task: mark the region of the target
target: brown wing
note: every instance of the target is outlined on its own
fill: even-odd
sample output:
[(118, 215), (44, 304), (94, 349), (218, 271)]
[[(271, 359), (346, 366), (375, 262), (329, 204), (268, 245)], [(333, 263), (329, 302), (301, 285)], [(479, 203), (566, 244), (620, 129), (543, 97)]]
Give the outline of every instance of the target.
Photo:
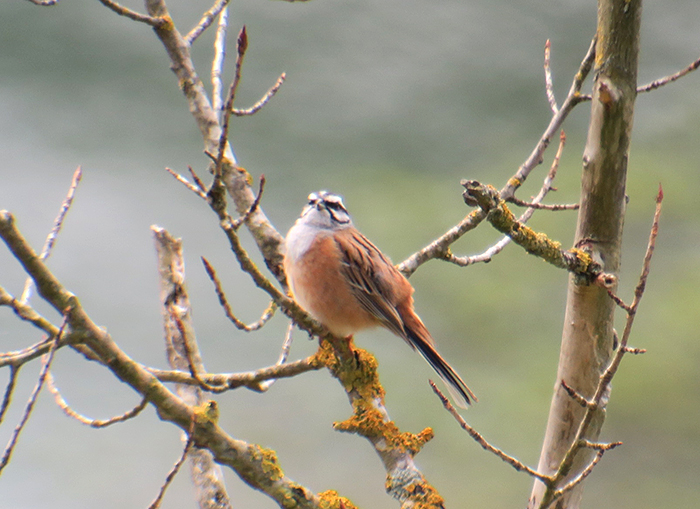
[(410, 285), (385, 256), (365, 237), (353, 228), (348, 228), (336, 237), (336, 241), (341, 253), (342, 270), (356, 297), (363, 307), (370, 313), (377, 318), (380, 324), (404, 339), (413, 347), (407, 337), (403, 325), (403, 321), (396, 308), (397, 303), (411, 295), (412, 289)]
[(413, 289), (408, 281), (372, 243), (354, 228), (348, 228), (335, 236), (335, 240), (341, 254), (342, 271), (359, 303), (385, 327), (406, 341), (412, 349), (417, 349), (446, 383), (458, 406), (466, 407), (472, 400), (476, 401), (476, 397), (459, 375), (436, 350), (431, 336), (418, 316), (412, 310), (412, 295)]

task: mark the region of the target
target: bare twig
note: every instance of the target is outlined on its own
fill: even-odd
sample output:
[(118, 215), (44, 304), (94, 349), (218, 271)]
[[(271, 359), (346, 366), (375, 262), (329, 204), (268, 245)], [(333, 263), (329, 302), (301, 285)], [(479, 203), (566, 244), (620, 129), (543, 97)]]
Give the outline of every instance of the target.
[(619, 297), (613, 292), (611, 288), (606, 288), (606, 290), (609, 296), (616, 304), (617, 305), (628, 313), (631, 312), (631, 307), (628, 305)]
[[(282, 346), (280, 354), (276, 366), (279, 366), (285, 363), (289, 354), (290, 348), (292, 343), (293, 337), (292, 333), (294, 328), (294, 323), (290, 321), (285, 335), (285, 339)], [(266, 391), (275, 383), (277, 379), (270, 379), (260, 383), (260, 387), (262, 391)]]
[(547, 483), (551, 481), (550, 477), (539, 473), (486, 441), (483, 436), (467, 423), (450, 402), (448, 398), (440, 391), (434, 382), (430, 379), (429, 383), (435, 394), (438, 396), (446, 410), (450, 413), (465, 431), (484, 449), (494, 454), (505, 462), (512, 466), (515, 470), (525, 472), (529, 475)]
[(529, 202), (521, 200), (517, 198), (513, 197), (509, 201), (514, 204), (518, 206), (541, 210), (557, 211), (568, 210), (579, 210), (579, 203), (569, 204), (545, 204), (534, 202)]
[(237, 219), (233, 221), (232, 226), (234, 229), (238, 229), (244, 223), (252, 216), (258, 208), (263, 194), (266, 181), (264, 174), (261, 174), (259, 181), (259, 187), (258, 192), (253, 202), (247, 210)]
[[(37, 286), (37, 293), (59, 312), (72, 305), (72, 311), (68, 318), (73, 330), (79, 330), (85, 343), (99, 360), (118, 379), (127, 384), (155, 406), (161, 419), (174, 424), (184, 430), (188, 430), (195, 412), (193, 408), (163, 385), (154, 375), (123, 352), (109, 334), (90, 319), (77, 298), (66, 289), (36, 254), (17, 228), (12, 214), (6, 211), (0, 211), (0, 236), (28, 274), (32, 276)], [(232, 469), (249, 485), (265, 493), (280, 505), (293, 503), (300, 509), (316, 509), (320, 507), (319, 497), (310, 490), (286, 476), (273, 452), (230, 436), (219, 427), (207, 427), (197, 436), (198, 444), (212, 452), (215, 461)]]
[(500, 191), (501, 195), (505, 200), (509, 200), (514, 193), (525, 181), (534, 168), (542, 162), (544, 152), (547, 148), (552, 138), (559, 129), (570, 112), (581, 100), (580, 92), (583, 82), (589, 73), (594, 61), (595, 56), (596, 38), (594, 37), (585, 56), (580, 65), (579, 69), (574, 78), (568, 94), (561, 107), (552, 117), (548, 126), (534, 149), (528, 158), (520, 167), (516, 173)]
[(561, 385), (569, 395), (571, 397), (584, 408), (590, 408), (595, 409), (597, 404), (588, 400), (576, 391), (563, 380), (561, 380)]
[(222, 166), (226, 146), (228, 142), (228, 136), (230, 119), (234, 106), (235, 97), (238, 86), (240, 82), (242, 64), (248, 44), (246, 28), (244, 24), (238, 35), (236, 50), (236, 58), (234, 76), (227, 95), (227, 99), (224, 107), (221, 132), (218, 145), (218, 151), (216, 157), (214, 175), (216, 180), (221, 178), (221, 164)]
[(197, 195), (201, 198), (205, 200), (207, 199), (207, 195), (205, 191), (204, 191), (197, 185), (192, 184), (185, 178), (171, 169), (166, 167), (166, 171), (171, 174), (174, 178), (184, 185), (191, 191)]
[(216, 293), (220, 303), (223, 308), (228, 319), (239, 329), (248, 332), (259, 330), (274, 314), (277, 308), (277, 304), (273, 300), (263, 313), (261, 317), (258, 321), (248, 325), (241, 321), (234, 315), (223, 290), (222, 286), (214, 269), (205, 257), (201, 257), (204, 266), (208, 276), (214, 284)]
[(207, 189), (205, 185), (191, 166), (188, 166), (188, 170), (193, 180), (198, 188), (202, 191), (206, 191)]
[[(219, 21), (214, 44), (214, 51), (215, 55), (212, 61), (212, 69), (211, 73), (212, 87), (212, 107), (218, 116), (221, 114), (223, 107), (222, 88), (223, 90), (222, 77), (223, 69), (226, 53), (226, 38), (228, 26), (228, 7), (224, 7), (219, 16)], [(219, 0), (220, 2), (224, 1), (227, 3), (229, 0)]]
[[(532, 171), (536, 167), (542, 162), (544, 153), (550, 143), (551, 139), (561, 127), (564, 121), (573, 108), (583, 100), (580, 92), (583, 82), (591, 70), (595, 55), (596, 38), (594, 38), (573, 80), (568, 94), (561, 107), (551, 120), (533, 151), (515, 174), (500, 191), (501, 197), (507, 201), (513, 197), (516, 190), (521, 186)], [(486, 217), (482, 210), (476, 210), (467, 215), (460, 223), (446, 232), (430, 244), (396, 266), (407, 278), (421, 265), (431, 259), (443, 259), (450, 260), (454, 256), (449, 252), (449, 247), (466, 233), (474, 228)]]
[(184, 36), (184, 40), (190, 45), (210, 26), (215, 18), (227, 7), (230, 0), (217, 0), (213, 6), (209, 10), (205, 12), (199, 23), (187, 34)]
[[(610, 384), (618, 369), (623, 357), (628, 351), (627, 345), (638, 306), (643, 295), (650, 269), (651, 260), (655, 247), (658, 229), (663, 193), (660, 185), (656, 201), (656, 207), (647, 248), (642, 266), (642, 271), (637, 285), (635, 289), (633, 303), (629, 306), (625, 327), (616, 353), (608, 366), (600, 377), (594, 395), (590, 401), (584, 399), (586, 411), (581, 421), (571, 446), (564, 456), (554, 476), (551, 484), (545, 483), (547, 487), (542, 497), (539, 507), (544, 508), (549, 507), (554, 500), (572, 488), (587, 476), (606, 450), (616, 447), (620, 443), (608, 444), (611, 446), (599, 450), (598, 454), (592, 463), (567, 485), (559, 490), (554, 489), (569, 473), (572, 467), (576, 456), (582, 447), (590, 447), (590, 443), (583, 438), (586, 434), (598, 410), (604, 406), (604, 402), (609, 391)], [(562, 380), (562, 386), (577, 402), (582, 403), (576, 393)]]
[[(199, 378), (214, 387), (225, 386), (230, 389), (234, 389), (244, 386), (255, 391), (260, 391), (261, 383), (267, 380), (292, 377), (310, 371), (318, 370), (326, 367), (319, 360), (318, 355), (313, 355), (306, 358), (292, 362), (279, 364), (244, 373), (216, 374), (199, 374)], [(153, 374), (159, 381), (191, 385), (199, 385), (198, 381), (191, 377), (189, 373), (183, 371), (163, 370), (152, 368), (147, 368), (149, 372)]]
[(54, 396), (56, 403), (67, 416), (71, 417), (84, 424), (94, 428), (101, 428), (109, 426), (116, 423), (123, 422), (136, 416), (147, 407), (148, 400), (145, 398), (134, 408), (122, 414), (106, 420), (92, 419), (81, 414), (72, 409), (63, 397), (55, 384), (55, 381), (50, 371), (47, 375), (47, 388)]
[(160, 505), (164, 496), (165, 492), (178, 472), (185, 460), (189, 451), (192, 447), (194, 442), (194, 437), (195, 419), (193, 418), (188, 431), (186, 444), (180, 457), (176, 462), (166, 477), (164, 484), (160, 488), (159, 493), (155, 500), (150, 504), (149, 509), (157, 509)]
[(174, 311), (172, 305), (168, 305), (171, 320), (175, 323), (181, 338), (182, 338), (182, 345), (190, 374), (200, 388), (206, 391), (214, 393), (220, 393), (228, 390), (228, 387), (214, 386), (209, 384), (199, 376), (199, 374), (193, 358), (193, 348), (191, 344), (192, 340), (189, 335), (182, 321), (177, 312)]
[(261, 99), (249, 108), (243, 109), (233, 108), (232, 113), (237, 116), (246, 116), (254, 114), (269, 102), (279, 90), (286, 78), (286, 73), (282, 73), (279, 77), (276, 82)]
[[(70, 187), (57, 216), (54, 221), (54, 224), (46, 240), (39, 258), (43, 261), (49, 257), (57, 236), (61, 229), (66, 215), (73, 201), (76, 189), (82, 177), (82, 168), (78, 166), (73, 175)], [(31, 291), (33, 287), (32, 278), (27, 278), (20, 300), (21, 303), (26, 304), (29, 300), (31, 296)]]
[[(193, 379), (197, 382), (195, 386), (178, 385), (175, 390), (184, 403), (197, 414), (199, 408), (206, 400), (202, 391), (205, 385), (199, 377), (199, 373), (206, 372), (205, 366), (198, 348), (186, 282), (185, 264), (181, 240), (173, 238), (166, 230), (153, 226), (153, 230), (156, 244), (160, 285), (160, 298), (162, 306), (167, 358), (171, 368), (189, 371)], [(213, 450), (201, 448), (188, 454), (198, 506), (209, 507), (215, 499), (215, 506), (220, 509), (230, 508), (230, 503), (227, 493), (221, 466), (216, 463)]]
[(53, 340), (52, 345), (45, 357), (42, 366), (36, 385), (30, 396), (19, 424), (16, 426), (0, 460), (0, 474), (9, 462), (21, 432), (26, 424), (32, 411), (38, 395), (42, 388), (49, 370), (51, 363), (53, 360), (56, 349), (64, 330), (68, 323), (68, 316), (71, 312), (71, 308), (64, 311), (64, 319), (57, 335)]
[(637, 92), (640, 93), (648, 92), (675, 81), (695, 70), (700, 66), (700, 57), (684, 69), (678, 72), (637, 88)]
[[(49, 321), (34, 310), (30, 305), (22, 303), (7, 292), (4, 288), (0, 287), (0, 306), (9, 306), (17, 316), (21, 319), (29, 322), (52, 337), (57, 333), (58, 329)], [(17, 354), (18, 352), (0, 353), (0, 359)], [(44, 340), (38, 344), (48, 344), (51, 340)], [(0, 366), (2, 366), (1, 361)]]
[(555, 116), (558, 111), (558, 107), (553, 89), (553, 82), (550, 64), (550, 57), (551, 43), (549, 39), (545, 42), (544, 59), (545, 87), (546, 95), (552, 111)]
[(154, 17), (142, 14), (125, 7), (112, 0), (98, 0), (104, 5), (119, 15), (124, 16), (135, 21), (144, 23), (157, 28), (164, 26), (170, 20), (162, 17)]
[(592, 472), (594, 468), (599, 462), (602, 459), (603, 455), (607, 449), (600, 449), (590, 464), (583, 469), (580, 474), (575, 477), (568, 483), (558, 490), (555, 490), (550, 504), (582, 482)]
[(52, 6), (57, 4), (60, 0), (28, 0), (32, 3), (39, 6)]
[(11, 402), (12, 396), (16, 383), (20, 368), (14, 365), (10, 365), (10, 374), (7, 386), (6, 387), (1, 406), (0, 407), (0, 424), (2, 423), (6, 412)]
[[(559, 166), (560, 161), (566, 141), (566, 137), (563, 130), (560, 134), (560, 140), (558, 148), (547, 175), (544, 180), (539, 192), (528, 205), (528, 209), (518, 218), (518, 222), (524, 224), (530, 219), (537, 207), (549, 192), (553, 190), (552, 184), (556, 176)], [(495, 244), (482, 253), (478, 255), (459, 257), (451, 253), (447, 253), (442, 259), (463, 267), (469, 265), (480, 262), (486, 263), (491, 261), (493, 257), (502, 251), (512, 240), (509, 236), (505, 235)], [(517, 200), (513, 196), (512, 201)]]

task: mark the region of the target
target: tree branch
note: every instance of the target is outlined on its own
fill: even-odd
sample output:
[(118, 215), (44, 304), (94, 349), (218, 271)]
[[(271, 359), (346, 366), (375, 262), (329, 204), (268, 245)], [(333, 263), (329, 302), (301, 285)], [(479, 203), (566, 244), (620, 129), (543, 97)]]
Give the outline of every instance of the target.
[(536, 232), (519, 222), (508, 208), (496, 189), (488, 185), (483, 185), (475, 181), (462, 180), (461, 184), (465, 187), (464, 198), (468, 205), (478, 205), (486, 214), (486, 219), (499, 231), (509, 236), (514, 242), (522, 247), (530, 254), (537, 256), (559, 268), (565, 269), (588, 280), (594, 280), (601, 272), (600, 265), (593, 260), (589, 255), (579, 248), (572, 248), (568, 250), (563, 250), (560, 243), (550, 240), (545, 234)]
[[(595, 56), (595, 37), (573, 80), (569, 93), (558, 112), (552, 117), (548, 126), (531, 154), (519, 168), (515, 175), (509, 179), (505, 186), (500, 191), (501, 196), (506, 202), (514, 196), (515, 191), (521, 186), (535, 167), (542, 163), (544, 153), (549, 145), (552, 138), (561, 127), (564, 121), (576, 105), (583, 101), (580, 92), (583, 82), (590, 72)], [(410, 277), (420, 265), (432, 259), (451, 259), (450, 246), (466, 233), (476, 227), (486, 217), (482, 211), (478, 210), (470, 213), (462, 221), (425, 247), (396, 266), (406, 277)]]
[[(120, 380), (130, 386), (154, 406), (160, 418), (187, 430), (196, 415), (195, 410), (170, 391), (147, 370), (134, 361), (121, 350), (106, 331), (95, 324), (84, 311), (77, 298), (67, 291), (32, 250), (16, 228), (13, 217), (6, 211), (0, 213), (0, 235), (34, 281), (39, 295), (58, 311), (70, 306), (72, 310), (67, 319), (70, 328), (80, 330), (85, 337), (85, 342), (104, 365)], [(284, 475), (273, 452), (231, 437), (213, 422), (198, 423), (194, 432), (196, 446), (206, 448), (213, 453), (216, 462), (230, 467), (250, 486), (267, 494), (280, 505), (294, 503), (300, 509), (319, 509), (320, 499), (309, 490)]]

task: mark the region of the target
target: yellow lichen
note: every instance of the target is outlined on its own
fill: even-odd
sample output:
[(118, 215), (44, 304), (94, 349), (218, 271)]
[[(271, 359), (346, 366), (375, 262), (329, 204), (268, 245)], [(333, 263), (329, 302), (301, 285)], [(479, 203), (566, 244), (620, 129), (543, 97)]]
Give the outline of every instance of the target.
[(378, 364), (374, 356), (365, 350), (354, 347), (351, 342), (347, 344), (348, 352), (342, 360), (334, 352), (334, 359), (328, 367), (333, 375), (339, 379), (348, 393), (355, 392), (359, 395), (361, 399), (370, 400), (377, 398), (383, 399), (385, 393), (379, 382), (377, 371)]
[(335, 490), (329, 490), (318, 494), (318, 498), (320, 499), (320, 507), (323, 509), (357, 509), (357, 507), (348, 499), (339, 495)]
[(583, 250), (575, 247), (568, 250), (575, 255), (579, 262), (580, 268), (579, 272), (583, 273), (588, 271), (590, 267), (593, 262), (593, 260), (590, 255)]
[(269, 480), (276, 481), (282, 478), (284, 474), (279, 465), (278, 459), (274, 450), (262, 448), (259, 445), (251, 444), (248, 449), (252, 460), (259, 463), (262, 470)]
[(332, 346), (329, 341), (323, 340), (319, 346), (319, 348), (313, 357), (311, 362), (314, 367), (325, 367), (330, 369), (336, 360)]
[(422, 448), (426, 443), (434, 438), (434, 431), (429, 426), (417, 434), (406, 432), (400, 434), (399, 438), (403, 447), (414, 457)]
[(415, 479), (404, 485), (396, 486), (389, 477), (385, 485), (387, 491), (400, 500), (410, 499), (412, 503), (411, 507), (414, 509), (435, 509), (444, 507), (444, 500), (435, 489), (421, 477), (420, 479)]
[(219, 411), (217, 402), (213, 400), (208, 400), (194, 408), (195, 421), (198, 425), (202, 425), (210, 423), (217, 424), (219, 416)]
[(515, 177), (511, 177), (508, 181), (508, 186), (512, 187), (516, 189), (520, 187), (522, 185), (522, 181), (519, 179)]

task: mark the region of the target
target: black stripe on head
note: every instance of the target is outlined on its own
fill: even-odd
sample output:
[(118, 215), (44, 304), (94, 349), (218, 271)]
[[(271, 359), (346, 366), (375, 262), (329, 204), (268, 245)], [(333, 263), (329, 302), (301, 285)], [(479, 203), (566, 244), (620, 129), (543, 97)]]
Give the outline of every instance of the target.
[(318, 191), (320, 192), (310, 194), (308, 198), (309, 200), (309, 206), (315, 207), (319, 210), (325, 209), (333, 221), (338, 224), (349, 224), (351, 220), (348, 212), (344, 205), (341, 197), (326, 191)]

